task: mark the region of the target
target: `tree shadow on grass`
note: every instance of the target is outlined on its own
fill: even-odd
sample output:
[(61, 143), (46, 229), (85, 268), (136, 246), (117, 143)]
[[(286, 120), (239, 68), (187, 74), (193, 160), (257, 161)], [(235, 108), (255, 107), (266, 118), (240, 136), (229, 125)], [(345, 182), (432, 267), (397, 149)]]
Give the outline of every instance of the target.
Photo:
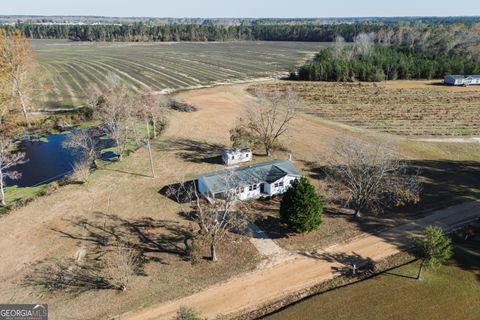
[(190, 162), (199, 163), (222, 164), (221, 151), (226, 147), (219, 144), (214, 144), (206, 142), (191, 140), (193, 139), (177, 139), (170, 141), (158, 145), (158, 150), (163, 151), (176, 151), (178, 156), (182, 159)]
[[(407, 213), (411, 216), (419, 215), (421, 213), (463, 202), (480, 199), (480, 185), (479, 181), (480, 173), (480, 162), (472, 161), (425, 160), (406, 160), (410, 175), (418, 173), (422, 188), (420, 202), (403, 206), (392, 210), (387, 210), (384, 215), (398, 215), (402, 213)], [(308, 177), (317, 180), (325, 180), (328, 167), (324, 166), (320, 166), (312, 162), (304, 162)]]
[(30, 287), (40, 287), (49, 291), (61, 291), (77, 295), (90, 290), (103, 290), (108, 289), (125, 290), (128, 280), (133, 274), (139, 276), (148, 276), (145, 272), (145, 264), (153, 263), (167, 264), (164, 254), (173, 255), (183, 260), (188, 260), (189, 244), (191, 237), (191, 230), (175, 221), (153, 219), (149, 217), (137, 219), (127, 219), (111, 214), (105, 214), (98, 212), (95, 219), (90, 219), (79, 217), (68, 220), (74, 230), (52, 229), (64, 238), (76, 241), (80, 247), (74, 258), (64, 258), (37, 262), (24, 280), (23, 285)]
[(186, 227), (175, 221), (163, 220), (158, 220), (147, 217), (133, 220), (125, 219), (113, 214), (108, 215), (101, 213), (97, 213), (98, 220), (91, 220), (84, 218), (76, 218), (69, 221), (76, 230), (72, 231), (53, 229), (64, 237), (82, 242), (90, 245), (90, 251), (95, 252), (101, 251), (105, 247), (121, 245), (135, 250), (141, 255), (145, 262), (154, 262), (165, 263), (158, 254), (162, 253), (173, 254), (183, 259), (187, 259), (188, 249), (187, 241), (191, 238), (191, 231)]
[(364, 257), (354, 252), (350, 254), (344, 253), (312, 252), (314, 253), (301, 253), (301, 255), (311, 258), (318, 259), (330, 263), (337, 264), (331, 267), (332, 272), (339, 273), (343, 275), (353, 273), (353, 266), (355, 265), (357, 271), (370, 270), (374, 267), (375, 263), (372, 259), (368, 257)]
[(181, 182), (168, 185), (164, 186), (159, 191), (160, 194), (180, 204), (184, 204), (192, 202), (195, 198), (195, 193), (197, 189), (198, 191), (197, 184), (197, 180), (191, 180), (189, 181)]
[(480, 221), (477, 221), (468, 228), (455, 233), (452, 237), (454, 242), (453, 255), (451, 262), (455, 265), (464, 270), (473, 272), (476, 276), (477, 280), (480, 281)]

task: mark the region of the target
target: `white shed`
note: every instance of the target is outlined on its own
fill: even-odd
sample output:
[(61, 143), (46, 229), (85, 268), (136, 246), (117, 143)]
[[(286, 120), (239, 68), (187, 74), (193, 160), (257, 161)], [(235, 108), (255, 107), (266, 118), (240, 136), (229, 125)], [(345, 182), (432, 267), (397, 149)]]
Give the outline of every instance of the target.
[(242, 148), (244, 149), (226, 149), (222, 151), (222, 159), (225, 165), (232, 165), (250, 161), (252, 160), (252, 153), (251, 149), (247, 148)]
[(456, 86), (457, 86), (480, 85), (480, 75), (446, 75), (444, 79), (444, 84)]

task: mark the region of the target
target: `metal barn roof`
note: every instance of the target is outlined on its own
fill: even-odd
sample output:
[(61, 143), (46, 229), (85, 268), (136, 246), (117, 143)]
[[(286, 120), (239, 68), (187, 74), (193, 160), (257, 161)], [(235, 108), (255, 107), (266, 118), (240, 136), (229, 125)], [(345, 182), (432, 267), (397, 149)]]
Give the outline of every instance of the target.
[(227, 170), (231, 170), (231, 175), (226, 175), (225, 170), (208, 173), (199, 176), (204, 182), (209, 191), (213, 193), (218, 193), (227, 191), (227, 185), (230, 185), (230, 189), (243, 186), (247, 186), (263, 182), (272, 183), (288, 175), (301, 176), (301, 173), (296, 168), (290, 160), (275, 160), (249, 166), (226, 169)]

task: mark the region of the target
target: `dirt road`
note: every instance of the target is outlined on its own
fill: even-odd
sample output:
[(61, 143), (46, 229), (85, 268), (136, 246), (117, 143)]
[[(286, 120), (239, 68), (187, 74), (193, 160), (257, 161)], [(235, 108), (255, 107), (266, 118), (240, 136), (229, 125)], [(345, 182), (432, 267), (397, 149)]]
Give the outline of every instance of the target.
[(346, 259), (351, 263), (360, 263), (364, 260), (370, 259), (377, 261), (399, 252), (402, 246), (408, 243), (412, 237), (417, 235), (428, 225), (437, 225), (446, 230), (452, 229), (470, 220), (480, 218), (480, 201), (475, 201), (447, 208), (415, 221), (374, 235), (365, 234), (348, 243), (328, 248), (324, 251), (307, 256), (298, 256), (297, 258), (272, 267), (251, 272), (187, 297), (154, 306), (135, 313), (124, 314), (120, 319), (131, 320), (170, 319), (182, 305), (191, 307), (199, 311), (208, 318), (215, 318), (218, 314), (229, 315), (253, 310), (270, 302), (278, 300), (302, 289), (310, 287), (335, 276), (337, 268), (344, 268)]

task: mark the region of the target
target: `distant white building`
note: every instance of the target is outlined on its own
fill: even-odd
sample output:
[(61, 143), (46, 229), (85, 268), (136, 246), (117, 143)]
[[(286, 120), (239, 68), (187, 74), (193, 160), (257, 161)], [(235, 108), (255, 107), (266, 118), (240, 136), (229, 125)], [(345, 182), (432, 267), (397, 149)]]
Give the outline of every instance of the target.
[(444, 79), (444, 84), (458, 86), (479, 85), (480, 85), (480, 75), (464, 75), (466, 76), (460, 75), (446, 75)]
[(222, 159), (225, 165), (232, 165), (250, 161), (252, 160), (252, 153), (251, 149), (245, 148), (243, 149), (226, 149), (222, 151)]
[(296, 168), (290, 160), (275, 160), (249, 166), (233, 168), (220, 171), (203, 174), (198, 177), (198, 190), (202, 195), (208, 199), (216, 198), (220, 199), (224, 198), (227, 192), (235, 192), (236, 196), (239, 200), (257, 199), (263, 196), (271, 196), (285, 193), (293, 181), (300, 178), (301, 174)]

